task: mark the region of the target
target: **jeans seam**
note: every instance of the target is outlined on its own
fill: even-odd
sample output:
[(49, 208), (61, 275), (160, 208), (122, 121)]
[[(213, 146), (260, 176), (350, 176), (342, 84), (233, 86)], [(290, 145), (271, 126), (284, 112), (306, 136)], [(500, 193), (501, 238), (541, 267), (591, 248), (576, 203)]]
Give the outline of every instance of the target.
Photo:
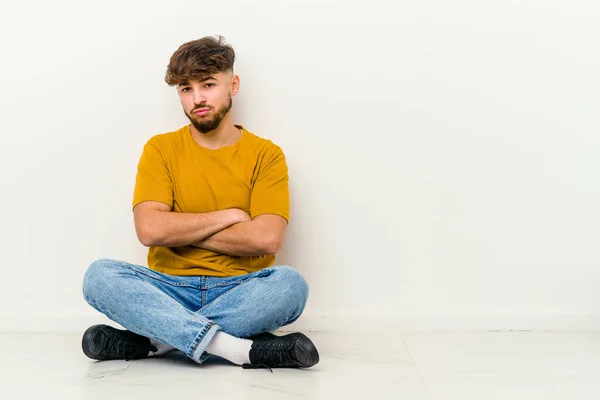
[(207, 295), (208, 289), (206, 286), (206, 278), (205, 275), (202, 279), (201, 288), (201, 307), (199, 308), (205, 307), (203, 306), (207, 304)]
[(207, 289), (218, 287), (234, 285), (238, 286), (247, 282), (253, 279), (258, 278), (264, 277), (266, 274), (266, 270), (267, 268), (260, 270), (256, 274), (240, 280), (234, 281), (225, 282), (221, 282), (206, 286)]
[[(231, 291), (235, 290), (240, 287), (247, 284), (248, 283), (255, 279), (261, 278), (264, 276), (254, 276), (238, 284), (233, 288), (226, 292), (227, 293), (231, 293)], [(211, 305), (220, 298), (223, 294), (221, 294), (221, 295), (212, 300), (209, 304), (207, 304), (195, 312), (202, 314), (202, 310), (210, 305)]]
[(183, 283), (178, 283), (169, 281), (156, 276), (152, 274), (148, 274), (144, 272), (131, 268), (127, 266), (133, 275), (139, 275), (137, 274), (144, 275), (144, 276), (172, 286), (183, 287), (196, 288), (196, 286), (191, 285)]
[[(182, 304), (179, 302), (183, 307), (184, 312), (188, 314), (189, 316), (193, 318), (197, 318), (198, 314), (197, 310), (196, 312), (190, 310)], [(134, 276), (138, 276), (138, 273), (147, 276), (149, 276), (129, 267), (129, 264), (127, 264), (128, 268), (127, 268), (130, 273)], [(208, 322), (214, 324), (214, 321), (208, 319), (204, 317)], [(196, 288), (195, 286), (187, 285), (186, 286), (194, 288)], [(156, 280), (163, 281), (159, 279), (158, 279)], [(201, 313), (200, 315), (203, 317)], [(165, 282), (168, 283), (170, 282)]]

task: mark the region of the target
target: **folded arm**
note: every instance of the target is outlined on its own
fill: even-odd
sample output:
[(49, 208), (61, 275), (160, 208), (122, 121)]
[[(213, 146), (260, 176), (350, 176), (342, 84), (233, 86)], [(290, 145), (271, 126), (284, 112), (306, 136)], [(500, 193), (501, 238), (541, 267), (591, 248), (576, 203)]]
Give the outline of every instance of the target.
[(179, 247), (193, 244), (235, 224), (250, 220), (250, 216), (241, 209), (227, 209), (203, 213), (188, 213), (172, 212), (171, 207), (164, 203), (153, 201), (146, 201), (136, 205), (133, 211), (136, 231), (138, 238), (142, 244), (146, 246)]
[(271, 214), (262, 214), (249, 221), (237, 223), (210, 236), (193, 244), (194, 246), (212, 251), (235, 256), (259, 256), (277, 253), (282, 247), (287, 226), (287, 220), (279, 215)]

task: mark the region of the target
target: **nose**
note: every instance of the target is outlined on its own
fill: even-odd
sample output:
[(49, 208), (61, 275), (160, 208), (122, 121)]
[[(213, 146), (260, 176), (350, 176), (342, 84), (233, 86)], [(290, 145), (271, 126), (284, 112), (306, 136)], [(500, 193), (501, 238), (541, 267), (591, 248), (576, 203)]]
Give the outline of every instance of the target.
[(207, 99), (206, 98), (201, 91), (197, 90), (194, 90), (193, 95), (193, 100), (196, 105), (199, 104), (205, 103)]

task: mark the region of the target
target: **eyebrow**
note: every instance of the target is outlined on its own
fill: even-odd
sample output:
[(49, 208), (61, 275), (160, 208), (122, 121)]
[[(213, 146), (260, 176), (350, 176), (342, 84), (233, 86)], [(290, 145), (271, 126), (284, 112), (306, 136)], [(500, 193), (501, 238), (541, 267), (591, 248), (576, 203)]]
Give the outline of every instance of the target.
[(216, 78), (212, 76), (208, 76), (208, 77), (203, 78), (198, 81), (200, 82), (204, 82), (208, 80), (217, 80)]
[[(196, 80), (201, 83), (209, 80), (213, 80), (217, 81), (219, 80), (212, 76), (209, 76)], [(178, 85), (179, 87), (184, 86), (190, 85), (188, 81), (184, 81), (186, 82), (183, 82)]]

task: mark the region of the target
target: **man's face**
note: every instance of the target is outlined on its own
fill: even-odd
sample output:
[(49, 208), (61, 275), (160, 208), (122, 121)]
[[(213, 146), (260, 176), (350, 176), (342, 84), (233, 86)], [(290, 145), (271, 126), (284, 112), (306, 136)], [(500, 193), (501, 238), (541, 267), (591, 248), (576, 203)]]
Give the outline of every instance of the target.
[(228, 71), (219, 73), (212, 74), (196, 81), (186, 82), (177, 86), (178, 92), (185, 114), (196, 129), (202, 133), (207, 133), (217, 128), (230, 110), (232, 106), (232, 94), (235, 95), (239, 86), (239, 78)]

